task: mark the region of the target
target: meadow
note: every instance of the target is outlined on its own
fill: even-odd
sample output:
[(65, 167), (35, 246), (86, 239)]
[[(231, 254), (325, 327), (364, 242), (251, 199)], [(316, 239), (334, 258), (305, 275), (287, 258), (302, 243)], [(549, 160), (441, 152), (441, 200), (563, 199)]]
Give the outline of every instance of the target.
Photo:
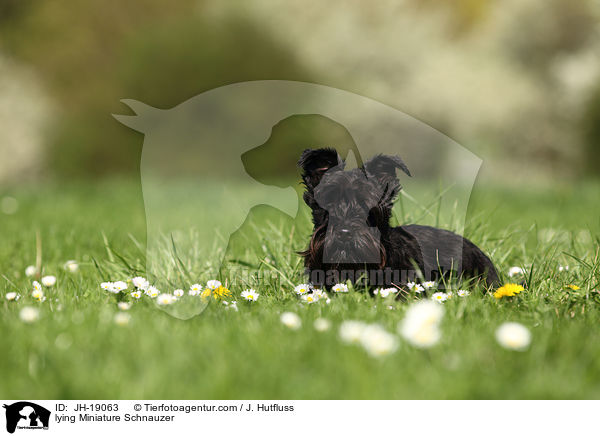
[[(8, 190), (0, 194), (17, 198), (20, 208), (12, 215), (0, 214), (0, 375), (0, 397), (43, 399), (470, 399), (551, 399), (600, 398), (600, 291), (600, 185), (592, 183), (538, 187), (476, 186), (469, 205), (465, 234), (492, 257), (505, 282), (526, 281), (527, 289), (516, 296), (498, 299), (474, 287), (466, 298), (455, 295), (444, 302), (440, 342), (427, 349), (416, 348), (398, 335), (397, 328), (416, 295), (404, 301), (367, 295), (359, 290), (329, 296), (330, 302), (304, 303), (294, 292), (294, 285), (303, 283), (301, 262), (296, 252), (306, 245), (311, 228), (306, 207), (295, 221), (263, 208), (257, 208), (228, 246), (225, 265), (216, 265), (206, 253), (187, 269), (182, 286), (217, 278), (230, 289), (238, 310), (210, 297), (201, 314), (186, 321), (166, 314), (146, 295), (138, 300), (104, 291), (99, 284), (145, 275), (146, 224), (140, 183), (134, 180), (110, 180), (99, 183), (48, 184)], [(377, 324), (398, 338), (397, 350), (375, 357), (360, 346), (340, 340), (339, 326), (348, 319)], [(506, 321), (520, 322), (531, 332), (531, 344), (521, 351), (504, 348), (494, 339), (497, 328)], [(46, 300), (38, 303), (31, 295), (33, 278), (25, 275), (27, 266), (42, 264), (41, 275), (56, 275), (57, 283), (43, 289)], [(396, 207), (397, 221), (412, 222), (422, 215), (405, 203)], [(283, 312), (297, 313), (303, 327), (290, 329), (280, 319)], [(39, 309), (37, 321), (24, 322), (21, 315), (25, 306)], [(250, 287), (260, 293), (257, 301), (243, 301), (241, 292)], [(210, 206), (226, 217), (229, 203), (215, 200)], [(320, 318), (330, 321), (330, 329), (318, 332), (313, 322)], [(523, 267), (525, 275), (508, 278), (509, 267)], [(73, 272), (63, 268), (68, 260), (77, 260), (78, 270)], [(131, 309), (122, 312), (116, 300), (131, 301)], [(11, 292), (21, 295), (16, 302), (5, 298)], [(187, 295), (174, 305), (185, 304), (193, 297)], [(454, 223), (440, 221), (440, 227), (452, 228)]]

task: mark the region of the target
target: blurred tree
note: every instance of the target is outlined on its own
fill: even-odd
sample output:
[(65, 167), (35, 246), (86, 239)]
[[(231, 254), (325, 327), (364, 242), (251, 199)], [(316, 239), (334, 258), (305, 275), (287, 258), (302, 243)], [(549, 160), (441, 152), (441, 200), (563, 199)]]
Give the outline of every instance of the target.
[(447, 23), (449, 36), (454, 36), (459, 37), (467, 34), (484, 22), (492, 9), (495, 5), (495, 0), (456, 0), (449, 2), (446, 0), (411, 0), (413, 5), (418, 8), (424, 8), (444, 11), (447, 18)]
[(547, 76), (549, 72), (549, 65), (561, 54), (576, 52), (581, 49), (594, 37), (597, 21), (593, 12), (594, 6), (591, 0), (572, 1), (568, 0), (549, 0), (541, 2), (523, 2), (520, 10), (516, 11), (512, 25), (513, 31), (507, 32), (504, 39), (507, 51), (516, 60), (531, 69)]
[(264, 79), (310, 80), (310, 74), (301, 67), (293, 52), (270, 37), (259, 24), (240, 16), (215, 17), (203, 2), (188, 0), (168, 4), (158, 0), (133, 0), (125, 3), (114, 0), (72, 0), (67, 7), (61, 8), (50, 2), (28, 3), (21, 5), (13, 0), (9, 0), (12, 6), (5, 6), (12, 25), (1, 29), (2, 49), (36, 67), (40, 72), (57, 103), (58, 121), (49, 132), (50, 164), (56, 174), (67, 177), (100, 175), (117, 172), (133, 173), (137, 169), (142, 142), (141, 135), (114, 121), (110, 113), (123, 113), (124, 107), (118, 101), (123, 98), (133, 98), (157, 107), (170, 107), (211, 88), (242, 81)]
[(10, 27), (14, 23), (19, 21), (29, 10), (31, 6), (32, 0), (3, 0), (0, 4), (0, 29)]
[[(156, 107), (171, 107), (212, 87), (253, 79), (285, 79), (314, 81), (366, 95), (403, 110), (441, 130), (483, 156), (493, 159), (498, 178), (503, 178), (507, 168), (531, 178), (533, 173), (551, 176), (558, 170), (578, 177), (584, 156), (580, 129), (583, 104), (600, 72), (597, 0), (423, 0), (364, 2), (293, 0), (282, 2), (267, 0), (219, 2), (215, 0), (183, 0), (170, 4), (157, 0), (70, 0), (66, 2), (37, 2), (33, 0), (0, 0), (0, 50), (37, 69), (56, 100), (56, 122), (48, 139), (56, 173), (87, 175), (136, 169), (142, 141), (141, 135), (115, 122), (109, 114), (125, 112), (120, 98), (134, 98)], [(585, 157), (592, 156), (597, 143), (588, 139)], [(593, 99), (585, 118), (595, 120)], [(586, 121), (586, 132), (593, 131), (595, 121)]]

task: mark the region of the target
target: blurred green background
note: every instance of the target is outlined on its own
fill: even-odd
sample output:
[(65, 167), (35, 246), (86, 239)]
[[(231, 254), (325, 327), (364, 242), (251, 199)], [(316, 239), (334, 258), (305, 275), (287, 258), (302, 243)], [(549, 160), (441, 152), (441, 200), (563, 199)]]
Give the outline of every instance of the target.
[(137, 176), (143, 137), (112, 119), (111, 113), (131, 113), (118, 100), (129, 97), (159, 108), (170, 108), (206, 90), (235, 82), (263, 79), (299, 80), (333, 86), (378, 100), (424, 121), (480, 156), (484, 161), (481, 179), (506, 182), (573, 180), (598, 176), (600, 159), (600, 3), (590, 0), (418, 0), (366, 2), (356, 1), (231, 1), (183, 0), (174, 4), (153, 0), (132, 0), (125, 3), (111, 0), (65, 1), (1, 0), (0, 13), (0, 186), (51, 179), (98, 178), (116, 174)]

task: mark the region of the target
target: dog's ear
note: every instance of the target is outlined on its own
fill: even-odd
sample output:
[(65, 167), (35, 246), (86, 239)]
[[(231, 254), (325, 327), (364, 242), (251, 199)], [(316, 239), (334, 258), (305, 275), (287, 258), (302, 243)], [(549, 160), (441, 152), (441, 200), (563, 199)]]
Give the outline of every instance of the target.
[(402, 188), (396, 173), (396, 169), (400, 169), (409, 176), (411, 176), (410, 172), (404, 162), (397, 156), (377, 155), (363, 165), (368, 177), (375, 178), (378, 182), (382, 193), (379, 202), (380, 207), (391, 211), (395, 199)]
[(364, 164), (364, 167), (367, 173), (371, 176), (382, 178), (389, 177), (396, 178), (396, 168), (400, 169), (409, 176), (412, 176), (408, 168), (399, 156), (377, 155)]
[(329, 148), (314, 149), (306, 149), (302, 154), (298, 163), (298, 166), (302, 168), (302, 178), (308, 189), (312, 189), (318, 185), (326, 171), (332, 168), (338, 167), (343, 170), (343, 162), (335, 149)]

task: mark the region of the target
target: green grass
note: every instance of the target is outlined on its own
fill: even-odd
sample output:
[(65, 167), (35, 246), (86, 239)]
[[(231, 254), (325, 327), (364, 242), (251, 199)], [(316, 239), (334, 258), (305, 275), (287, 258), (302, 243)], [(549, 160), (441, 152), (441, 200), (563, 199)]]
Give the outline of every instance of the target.
[[(305, 208), (295, 220), (259, 206), (231, 240), (222, 269), (207, 249), (184, 253), (182, 276), (160, 277), (160, 267), (148, 274), (163, 286), (217, 277), (226, 282), (239, 301), (239, 312), (228, 310), (219, 303), (211, 303), (200, 315), (186, 321), (168, 315), (146, 298), (133, 303), (130, 325), (118, 326), (113, 321), (117, 298), (99, 289), (100, 281), (122, 279), (145, 272), (145, 214), (139, 183), (121, 180), (96, 184), (22, 188), (5, 193), (18, 198), (21, 209), (13, 216), (0, 215), (0, 355), (0, 398), (202, 398), (206, 399), (263, 398), (315, 399), (454, 398), (600, 398), (600, 343), (597, 338), (600, 315), (599, 203), (600, 185), (522, 190), (479, 186), (472, 195), (465, 234), (489, 253), (502, 272), (515, 265), (528, 267), (530, 288), (515, 298), (498, 301), (475, 290), (470, 297), (446, 301), (441, 343), (428, 350), (418, 350), (401, 340), (399, 350), (388, 356), (373, 359), (360, 346), (344, 344), (337, 335), (340, 322), (351, 319), (377, 323), (394, 333), (408, 303), (377, 300), (361, 292), (333, 296), (330, 304), (302, 305), (289, 286), (302, 281), (300, 260), (294, 252), (304, 247), (311, 228)], [(59, 283), (46, 291), (47, 301), (38, 304), (30, 298), (31, 280), (24, 276), (25, 267), (36, 262), (36, 231), (40, 236), (44, 273), (57, 275)], [(530, 348), (522, 353), (501, 348), (494, 339), (494, 331), (503, 321), (517, 321), (527, 326), (533, 335)], [(278, 319), (283, 311), (297, 312), (304, 326), (296, 332), (283, 326)], [(38, 322), (26, 325), (18, 317), (23, 306), (39, 306), (41, 316)], [(262, 294), (254, 304), (240, 302), (239, 293), (251, 285)], [(311, 325), (318, 316), (332, 320), (332, 330), (318, 333)], [(405, 202), (396, 219), (408, 222), (420, 215)], [(215, 199), (210, 208), (226, 217), (230, 201)], [(82, 267), (74, 274), (62, 270), (63, 263), (76, 258)], [(18, 302), (7, 302), (3, 295), (14, 290), (23, 295)], [(202, 234), (189, 236), (196, 246), (203, 246)], [(558, 264), (571, 266), (568, 273), (557, 273)], [(581, 286), (580, 291), (566, 291), (567, 283)], [(440, 222), (441, 227), (453, 228), (456, 223)]]

